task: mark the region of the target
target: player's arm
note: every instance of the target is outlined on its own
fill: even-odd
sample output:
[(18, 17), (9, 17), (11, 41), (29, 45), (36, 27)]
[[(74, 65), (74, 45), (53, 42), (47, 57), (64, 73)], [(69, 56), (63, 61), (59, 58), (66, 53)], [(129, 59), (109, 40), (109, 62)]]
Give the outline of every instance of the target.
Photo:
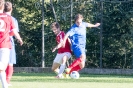
[[(66, 47), (64, 46), (66, 42), (63, 41), (63, 40), (51, 51), (53, 52), (58, 49), (62, 47)], [(67, 38), (66, 41), (68, 39), (69, 44), (71, 45), (71, 42), (69, 38)]]
[(101, 24), (99, 23), (93, 24), (89, 23), (87, 23), (88, 27), (97, 27)]
[(18, 41), (20, 44), (21, 45), (23, 45), (23, 42), (18, 32), (14, 29), (9, 33), (11, 37), (12, 36), (16, 36), (15, 37)]
[(64, 38), (62, 42), (63, 45), (61, 46), (65, 47), (66, 41), (68, 39), (69, 33), (67, 33), (64, 37)]
[(63, 45), (63, 38), (65, 35), (65, 33), (63, 31), (60, 37), (60, 42), (58, 44), (52, 51), (53, 52), (58, 49), (62, 47)]
[(71, 46), (71, 41), (68, 37), (68, 41)]
[(64, 42), (60, 42), (55, 48), (53, 48), (52, 52), (53, 52), (61, 47), (62, 47), (63, 43)]

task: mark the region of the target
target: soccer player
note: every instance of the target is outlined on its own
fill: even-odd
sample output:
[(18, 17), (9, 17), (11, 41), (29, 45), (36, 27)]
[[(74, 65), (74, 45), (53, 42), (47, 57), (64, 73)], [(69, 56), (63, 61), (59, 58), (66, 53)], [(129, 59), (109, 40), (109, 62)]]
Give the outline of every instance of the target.
[(0, 79), (2, 84), (2, 88), (8, 88), (8, 86), (6, 80), (6, 75), (5, 70), (7, 67), (8, 61), (9, 63), (9, 58), (11, 46), (10, 35), (15, 35), (20, 42), (21, 44), (21, 39), (17, 32), (13, 30), (15, 29), (15, 27), (14, 23), (11, 16), (10, 16), (5, 13), (3, 13), (4, 8), (5, 0), (0, 0)]
[[(58, 52), (53, 62), (52, 69), (53, 71), (57, 73), (57, 76), (55, 77), (59, 78), (63, 78), (62, 72), (63, 73), (66, 66), (66, 63), (71, 56), (71, 53), (70, 44), (67, 37), (65, 45), (66, 46), (62, 47), (63, 44), (62, 43), (63, 37), (64, 39), (65, 33), (62, 31), (61, 31), (59, 23), (55, 22), (51, 24), (51, 28), (54, 33), (56, 36), (56, 40), (58, 44), (57, 45), (52, 51), (53, 53), (57, 48), (58, 50)], [(58, 72), (58, 70), (59, 66), (60, 68)]]
[(81, 14), (77, 14), (75, 17), (75, 25), (74, 23), (68, 32), (67, 32), (63, 40), (63, 45), (65, 45), (65, 43), (68, 37), (69, 37), (71, 41), (71, 46), (73, 47), (71, 47), (74, 54), (76, 58), (66, 70), (65, 68), (66, 73), (69, 74), (73, 71), (78, 71), (82, 69), (83, 67), (84, 69), (86, 57), (85, 47), (86, 45), (86, 27), (97, 27), (101, 24), (99, 23), (93, 24), (86, 22), (81, 21), (83, 20), (83, 16)]
[[(6, 69), (6, 80), (8, 84), (8, 86), (11, 86), (10, 81), (12, 77), (13, 73), (13, 64), (16, 64), (16, 57), (15, 46), (13, 36), (10, 36), (11, 44), (12, 42), (12, 47), (10, 51), (10, 57), (8, 65)], [(13, 8), (12, 7), (12, 3), (8, 1), (9, 2), (5, 2), (4, 12), (9, 15), (11, 15)], [(17, 22), (16, 18), (12, 17), (14, 23), (16, 28), (16, 32), (19, 32), (18, 24), (18, 20)], [(22, 46), (23, 42), (23, 40), (21, 43)]]

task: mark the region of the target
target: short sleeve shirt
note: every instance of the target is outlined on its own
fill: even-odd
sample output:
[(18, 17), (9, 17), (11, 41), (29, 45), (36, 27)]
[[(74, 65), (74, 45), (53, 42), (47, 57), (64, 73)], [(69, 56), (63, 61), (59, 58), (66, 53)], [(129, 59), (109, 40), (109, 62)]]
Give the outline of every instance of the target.
[[(62, 47), (58, 49), (58, 53), (70, 52), (71, 54), (71, 50), (70, 45), (68, 41), (68, 38), (65, 45), (65, 47)], [(62, 31), (56, 36), (56, 40), (58, 44), (63, 41), (63, 39), (65, 35), (66, 34)]]
[(12, 17), (4, 13), (0, 13), (0, 48), (11, 48), (11, 44), (10, 39), (9, 32), (13, 30), (11, 29), (15, 29), (15, 26), (13, 22)]
[(88, 23), (84, 22), (81, 22), (83, 23), (79, 26), (78, 26), (75, 24), (73, 25), (67, 33), (68, 34), (72, 44), (72, 49), (76, 47), (84, 47), (85, 49), (86, 43), (86, 27), (88, 27)]

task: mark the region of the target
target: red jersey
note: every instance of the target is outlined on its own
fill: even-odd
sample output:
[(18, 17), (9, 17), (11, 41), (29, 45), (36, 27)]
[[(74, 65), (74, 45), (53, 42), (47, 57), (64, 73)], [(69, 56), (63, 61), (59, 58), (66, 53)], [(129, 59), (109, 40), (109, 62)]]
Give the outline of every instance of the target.
[[(70, 45), (68, 41), (68, 40), (67, 38), (66, 43), (64, 48), (62, 47), (58, 49), (58, 53), (70, 52), (71, 53)], [(65, 35), (66, 34), (62, 31), (56, 36), (56, 40), (58, 44), (62, 41), (63, 41), (63, 39)]]
[(11, 30), (15, 28), (15, 26), (11, 17), (11, 16), (8, 15), (4, 13), (0, 13), (0, 48), (11, 48), (11, 45), (9, 33)]

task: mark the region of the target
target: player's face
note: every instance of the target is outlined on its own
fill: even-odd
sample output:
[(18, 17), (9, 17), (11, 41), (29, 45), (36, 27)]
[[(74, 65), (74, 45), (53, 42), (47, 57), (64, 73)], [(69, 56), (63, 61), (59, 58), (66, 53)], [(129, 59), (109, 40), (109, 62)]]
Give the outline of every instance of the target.
[(79, 26), (82, 24), (82, 19), (77, 19), (76, 21), (76, 25)]
[(52, 29), (52, 30), (56, 36), (60, 31), (60, 29), (55, 27), (53, 28)]

